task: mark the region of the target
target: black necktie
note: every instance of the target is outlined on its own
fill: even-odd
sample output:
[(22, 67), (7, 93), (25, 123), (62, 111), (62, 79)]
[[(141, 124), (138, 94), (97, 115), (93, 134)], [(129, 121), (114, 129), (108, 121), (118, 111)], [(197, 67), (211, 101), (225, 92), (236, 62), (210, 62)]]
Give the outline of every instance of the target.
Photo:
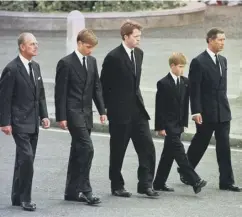
[(86, 73), (87, 73), (87, 69), (86, 65), (85, 56), (81, 59), (83, 59), (83, 67)]
[(219, 59), (218, 61), (218, 57), (215, 53), (216, 62), (216, 66), (217, 70), (221, 76), (220, 68)]
[(177, 81), (176, 85), (178, 93), (180, 92), (180, 84), (179, 77), (177, 77)]
[(134, 53), (132, 49), (131, 53), (131, 57), (132, 67), (135, 75), (136, 75), (136, 71), (134, 59), (134, 55), (133, 57)]
[(28, 63), (29, 67), (29, 74), (31, 82), (33, 85), (34, 86), (35, 86), (34, 75), (33, 77), (32, 63), (30, 62)]

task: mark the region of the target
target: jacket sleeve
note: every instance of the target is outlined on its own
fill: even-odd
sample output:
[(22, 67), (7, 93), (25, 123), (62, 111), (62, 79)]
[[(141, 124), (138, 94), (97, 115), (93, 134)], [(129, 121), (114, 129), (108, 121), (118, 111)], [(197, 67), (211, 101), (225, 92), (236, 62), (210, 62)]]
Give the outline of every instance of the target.
[(68, 79), (69, 68), (63, 60), (60, 60), (57, 65), (56, 69), (55, 88), (55, 106), (56, 120), (57, 122), (65, 120), (67, 120), (66, 111), (67, 97)]
[(157, 131), (164, 130), (165, 128), (166, 123), (165, 112), (165, 99), (164, 86), (165, 85), (160, 82), (157, 82), (157, 89), (155, 105), (155, 131)]
[(190, 65), (189, 74), (188, 78), (189, 76), (190, 89), (189, 87), (190, 93), (191, 111), (192, 114), (202, 113), (201, 96), (201, 91), (202, 73), (199, 63), (197, 59), (193, 59)]
[[(40, 86), (39, 104), (39, 114), (41, 121), (44, 118), (48, 118), (48, 113), (46, 101), (45, 92), (43, 81), (43, 79), (41, 79)], [(38, 66), (39, 70), (39, 71), (41, 75), (39, 64)]]
[(6, 67), (3, 71), (0, 80), (0, 126), (7, 126), (11, 125), (11, 115), (12, 99), (14, 90), (15, 82), (15, 78), (13, 70), (9, 69), (11, 68)]
[(104, 115), (105, 113), (104, 101), (103, 99), (102, 88), (98, 72), (97, 64), (95, 59), (94, 58), (95, 70), (94, 80), (94, 84), (93, 89), (94, 87), (93, 94), (93, 99), (98, 111), (100, 115)]
[(112, 73), (115, 69), (115, 64), (112, 56), (108, 54), (105, 58), (103, 63), (102, 68), (100, 79), (102, 87), (103, 92), (103, 96), (104, 100), (105, 108), (107, 108), (107, 106), (109, 98), (109, 92), (111, 91)]
[(184, 115), (183, 119), (184, 127), (188, 127), (189, 110), (189, 82), (187, 79), (185, 82), (185, 85), (187, 85), (187, 90), (185, 94), (184, 101)]

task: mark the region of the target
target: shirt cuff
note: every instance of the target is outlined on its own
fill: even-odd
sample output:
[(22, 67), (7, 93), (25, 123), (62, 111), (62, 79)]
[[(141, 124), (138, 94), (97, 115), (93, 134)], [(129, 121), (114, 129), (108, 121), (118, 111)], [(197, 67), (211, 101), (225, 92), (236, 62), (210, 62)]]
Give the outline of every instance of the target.
[(193, 117), (200, 114), (201, 113), (197, 113), (190, 116), (192, 116)]

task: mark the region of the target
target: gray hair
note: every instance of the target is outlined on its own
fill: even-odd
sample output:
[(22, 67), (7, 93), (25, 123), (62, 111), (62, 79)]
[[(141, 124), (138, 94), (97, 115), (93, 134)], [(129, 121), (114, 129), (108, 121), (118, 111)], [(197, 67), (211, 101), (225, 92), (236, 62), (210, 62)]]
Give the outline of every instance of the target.
[(20, 45), (24, 43), (27, 36), (32, 35), (32, 33), (26, 32), (22, 33), (21, 33), (18, 38), (18, 47), (20, 51)]

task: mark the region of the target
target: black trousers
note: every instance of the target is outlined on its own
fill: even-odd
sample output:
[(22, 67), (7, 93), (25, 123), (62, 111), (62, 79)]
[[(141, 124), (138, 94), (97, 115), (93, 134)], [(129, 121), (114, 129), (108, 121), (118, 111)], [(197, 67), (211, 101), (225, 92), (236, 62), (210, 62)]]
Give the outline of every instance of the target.
[(184, 147), (180, 139), (181, 134), (170, 134), (165, 137), (164, 142), (164, 147), (161, 156), (153, 185), (155, 189), (157, 189), (163, 186), (166, 182), (170, 172), (174, 159), (176, 161), (180, 168), (181, 173), (185, 176), (186, 180), (188, 180), (193, 186), (200, 178), (193, 168), (190, 164), (187, 158)]
[(68, 128), (72, 138), (68, 165), (66, 185), (65, 191), (65, 195), (67, 195), (70, 197), (77, 197), (80, 192), (88, 192), (92, 191), (89, 178), (90, 170), (94, 153), (93, 145), (90, 136), (91, 130), (86, 128), (68, 126)]
[(111, 189), (113, 190), (122, 189), (125, 184), (121, 171), (124, 158), (127, 147), (130, 140), (131, 139), (134, 145), (135, 150), (138, 156), (139, 163), (138, 172), (138, 189), (142, 190), (147, 188), (152, 187), (153, 177), (154, 177), (155, 163), (156, 160), (155, 155), (155, 149), (153, 141), (151, 136), (149, 124), (147, 119), (143, 116), (142, 112), (137, 109), (133, 116), (132, 120), (128, 123), (124, 124), (120, 124), (112, 122), (109, 123), (110, 141), (110, 158), (109, 177), (111, 181)]
[(14, 205), (18, 204), (22, 202), (30, 202), (31, 200), (32, 182), (34, 171), (33, 165), (34, 163), (35, 156), (38, 138), (38, 133), (31, 134), (25, 133), (13, 133), (13, 137), (15, 141), (16, 145), (16, 150), (15, 163), (13, 179), (12, 190), (11, 196), (12, 204)]
[(218, 123), (204, 123), (201, 125), (196, 125), (196, 133), (193, 138), (189, 147), (187, 154), (189, 160), (194, 169), (201, 159), (205, 152), (208, 146), (213, 133), (215, 131), (217, 163), (218, 161), (220, 176), (219, 181), (220, 185), (227, 185), (234, 184), (234, 179), (232, 167), (231, 162), (231, 155), (229, 139), (230, 127), (230, 122), (222, 122)]

